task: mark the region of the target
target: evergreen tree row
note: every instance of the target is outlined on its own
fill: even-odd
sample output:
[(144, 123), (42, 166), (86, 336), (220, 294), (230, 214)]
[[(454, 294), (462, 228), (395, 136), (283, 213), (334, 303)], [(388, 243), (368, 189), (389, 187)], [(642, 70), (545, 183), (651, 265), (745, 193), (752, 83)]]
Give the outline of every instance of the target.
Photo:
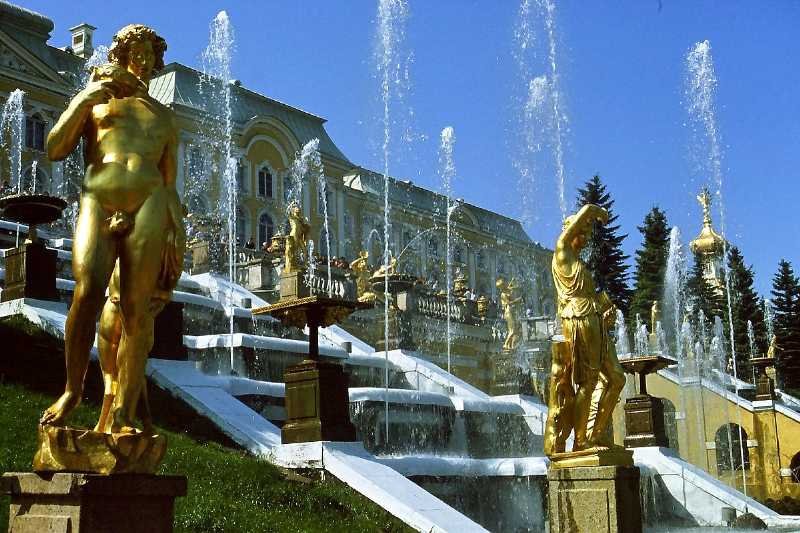
[[(669, 250), (670, 230), (665, 212), (656, 206), (647, 213), (641, 226), (637, 227), (642, 236), (642, 244), (635, 254), (633, 280), (629, 279), (628, 257), (621, 248), (627, 234), (621, 234), (617, 216), (613, 209), (614, 201), (599, 176), (595, 175), (577, 190), (577, 208), (591, 202), (609, 211), (609, 223), (605, 225), (596, 224), (584, 258), (598, 290), (606, 291), (632, 324), (637, 314), (647, 326), (653, 302), (664, 298), (664, 282)], [(723, 320), (728, 351), (736, 354), (737, 374), (741, 380), (753, 381), (749, 358), (766, 354), (769, 343), (764, 303), (754, 288), (754, 273), (737, 247), (731, 245), (725, 259), (725, 269), (721, 272), (722, 288), (712, 285), (704, 273), (703, 258), (695, 256), (687, 278), (686, 290), (691, 322), (697, 331), (700, 310), (705, 315), (707, 332), (717, 315)], [(796, 394), (800, 392), (800, 283), (789, 262), (782, 260), (773, 281), (771, 307), (775, 340), (779, 385)], [(730, 287), (730, 317), (726, 289)]]

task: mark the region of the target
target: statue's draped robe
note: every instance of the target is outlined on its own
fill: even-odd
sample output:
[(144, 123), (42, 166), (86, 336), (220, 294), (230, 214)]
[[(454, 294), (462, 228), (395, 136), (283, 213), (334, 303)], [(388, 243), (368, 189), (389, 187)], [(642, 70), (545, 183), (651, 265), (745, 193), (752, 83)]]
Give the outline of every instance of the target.
[(552, 272), (558, 299), (558, 310), (562, 323), (563, 334), (569, 346), (571, 354), (572, 382), (578, 384), (583, 382), (588, 370), (599, 371), (603, 360), (606, 356), (607, 344), (605, 329), (602, 324), (595, 287), (590, 272), (584, 263), (579, 260), (574, 263), (572, 275), (566, 275), (560, 270), (554, 256), (552, 264)]

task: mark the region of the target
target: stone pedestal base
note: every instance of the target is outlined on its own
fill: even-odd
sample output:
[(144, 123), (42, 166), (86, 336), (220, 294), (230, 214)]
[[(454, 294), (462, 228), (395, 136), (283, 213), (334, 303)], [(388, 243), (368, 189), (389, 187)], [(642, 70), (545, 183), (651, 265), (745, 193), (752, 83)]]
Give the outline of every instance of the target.
[(285, 400), (287, 415), (287, 420), (282, 429), (282, 443), (292, 443), (322, 441), (356, 441), (356, 431), (349, 418), (348, 376), (340, 364), (323, 361), (307, 360), (300, 364), (289, 367), (284, 375), (286, 388)]
[(625, 415), (626, 437), (623, 442), (626, 448), (655, 446), (668, 448), (669, 444), (665, 429), (663, 403), (661, 398), (645, 394), (629, 398), (624, 407)]
[(29, 298), (55, 301), (59, 300), (59, 295), (56, 285), (56, 274), (57, 252), (46, 248), (43, 242), (39, 241), (32, 243), (27, 243), (6, 252), (5, 261), (6, 271), (5, 286), (0, 301), (7, 301), (20, 298)]
[(580, 467), (548, 470), (549, 523), (551, 533), (642, 533), (642, 517), (639, 496), (639, 468), (629, 466), (601, 466), (599, 467)]
[(174, 508), (174, 498), (186, 495), (187, 481), (184, 476), (163, 476), (130, 474), (106, 476), (91, 474), (59, 473), (47, 476), (30, 473), (5, 473), (0, 480), (0, 493), (10, 495), (9, 532), (20, 533), (111, 533), (169, 533), (173, 531)]

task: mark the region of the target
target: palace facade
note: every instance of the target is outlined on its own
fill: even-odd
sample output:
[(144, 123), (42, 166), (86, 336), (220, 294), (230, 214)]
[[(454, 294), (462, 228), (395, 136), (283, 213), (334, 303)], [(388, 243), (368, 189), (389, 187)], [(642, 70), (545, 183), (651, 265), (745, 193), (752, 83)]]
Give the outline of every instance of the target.
[[(242, 245), (250, 242), (259, 248), (284, 225), (287, 195), (291, 182), (290, 168), (297, 154), (306, 143), (317, 138), (326, 183), (331, 255), (352, 261), (362, 249), (369, 251), (373, 265), (382, 262), (384, 176), (352, 162), (336, 145), (325, 130), (325, 119), (251, 90), (232, 81), (233, 154), (237, 160), (238, 205), (237, 214), (237, 241)], [(37, 187), (54, 189), (64, 178), (64, 165), (51, 163), (44, 152), (46, 135), (86, 76), (86, 63), (94, 51), (93, 26), (84, 22), (71, 28), (70, 45), (59, 48), (48, 44), (55, 25), (46, 17), (5, 2), (0, 2), (0, 99), (5, 100), (14, 89), (24, 90), (25, 132), (22, 160), (23, 180), (29, 182), (35, 160)], [(499, 277), (516, 278), (531, 314), (553, 314), (554, 308), (549, 272), (551, 252), (531, 240), (518, 221), (463, 202), (453, 214), (453, 267), (466, 276), (472, 294), (496, 298), (495, 280)], [(191, 212), (213, 213), (219, 198), (219, 182), (203, 143), (203, 118), (206, 105), (200, 86), (201, 73), (185, 65), (171, 62), (151, 80), (150, 94), (175, 111), (179, 124), (178, 183)], [(389, 178), (391, 250), (396, 257), (408, 246), (400, 267), (427, 280), (434, 286), (443, 287), (445, 272), (445, 197), (407, 181)], [(317, 181), (306, 179), (301, 200), (306, 217), (310, 220), (316, 250), (326, 256), (323, 209)], [(6, 143), (0, 167), (4, 180), (11, 176)], [(191, 183), (204, 174), (211, 185), (199, 192)]]

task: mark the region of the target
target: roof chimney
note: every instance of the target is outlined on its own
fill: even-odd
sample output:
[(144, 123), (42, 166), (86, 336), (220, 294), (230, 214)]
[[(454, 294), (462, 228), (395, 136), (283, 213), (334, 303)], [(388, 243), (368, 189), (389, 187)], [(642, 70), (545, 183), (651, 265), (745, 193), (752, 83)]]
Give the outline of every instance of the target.
[(97, 28), (86, 23), (81, 23), (69, 29), (72, 35), (71, 46), (75, 54), (87, 60), (92, 55), (93, 51), (92, 34)]

